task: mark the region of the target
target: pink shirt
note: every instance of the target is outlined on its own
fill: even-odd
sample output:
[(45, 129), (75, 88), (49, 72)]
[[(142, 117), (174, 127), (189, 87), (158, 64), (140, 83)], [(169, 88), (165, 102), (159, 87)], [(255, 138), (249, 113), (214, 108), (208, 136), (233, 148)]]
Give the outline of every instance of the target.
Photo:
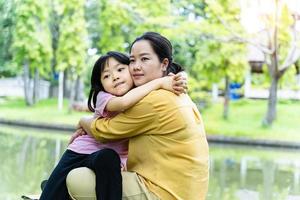
[[(93, 137), (87, 134), (76, 138), (68, 147), (68, 149), (81, 154), (90, 154), (95, 152), (101, 149), (108, 148), (115, 150), (119, 155), (121, 160), (122, 168), (123, 166), (126, 170), (126, 163), (128, 156), (128, 139), (124, 139), (112, 142), (106, 143), (101, 143), (93, 138)], [(100, 117), (109, 118), (114, 116), (118, 113), (116, 112), (108, 112), (105, 108), (109, 100), (114, 97), (114, 96), (108, 93), (102, 91), (98, 93), (97, 98), (96, 106), (95, 110), (94, 117)]]

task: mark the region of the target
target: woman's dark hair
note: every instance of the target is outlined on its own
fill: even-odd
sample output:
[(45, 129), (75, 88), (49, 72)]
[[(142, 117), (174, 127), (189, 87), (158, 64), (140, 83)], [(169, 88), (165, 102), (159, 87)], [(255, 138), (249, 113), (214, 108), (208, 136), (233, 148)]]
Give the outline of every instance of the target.
[(147, 32), (145, 33), (139, 37), (137, 37), (131, 45), (130, 48), (130, 53), (132, 48), (132, 47), (136, 42), (141, 40), (145, 40), (149, 41), (150, 44), (154, 51), (158, 56), (161, 62), (166, 58), (168, 59), (169, 63), (167, 67), (167, 74), (169, 74), (171, 72), (175, 74), (177, 74), (179, 72), (185, 70), (180, 65), (174, 62), (173, 61), (172, 50), (172, 45), (170, 41), (165, 37), (155, 32)]
[(88, 99), (88, 107), (90, 111), (94, 112), (96, 106), (97, 96), (100, 91), (105, 91), (101, 82), (101, 74), (103, 71), (107, 63), (109, 58), (113, 58), (117, 60), (119, 63), (129, 65), (129, 57), (126, 55), (122, 53), (114, 51), (110, 51), (103, 55), (95, 62), (92, 72), (91, 77), (91, 87)]

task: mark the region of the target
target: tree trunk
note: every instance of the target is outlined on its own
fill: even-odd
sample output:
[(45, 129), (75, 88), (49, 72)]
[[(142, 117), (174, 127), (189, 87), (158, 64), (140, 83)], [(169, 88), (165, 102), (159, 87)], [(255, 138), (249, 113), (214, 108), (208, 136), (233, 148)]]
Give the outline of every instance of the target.
[(56, 92), (58, 85), (57, 81), (58, 82), (56, 73), (57, 73), (56, 69), (57, 61), (56, 54), (58, 46), (59, 36), (60, 30), (60, 26), (61, 19), (55, 9), (53, 1), (51, 1), (50, 26), (51, 35), (52, 45), (52, 54), (53, 56), (51, 60), (51, 68), (53, 77), (51, 82), (50, 89), (50, 97), (53, 97), (59, 94), (55, 93)]
[(272, 78), (271, 86), (269, 90), (268, 107), (267, 113), (265, 118), (263, 122), (263, 125), (268, 126), (272, 125), (273, 121), (276, 119), (277, 109), (276, 111), (277, 97), (278, 78), (275, 76), (274, 76)]
[(298, 62), (295, 63), (296, 75), (300, 74), (300, 67), (298, 63)]
[(225, 87), (224, 102), (224, 106), (223, 117), (224, 119), (228, 119), (229, 111), (229, 103), (230, 99), (229, 94), (230, 90), (229, 92), (230, 88), (229, 87), (229, 78), (227, 75), (225, 78)]
[(59, 72), (58, 88), (58, 110), (62, 110), (63, 106), (63, 98), (64, 96), (63, 97), (64, 89), (63, 91), (64, 87), (63, 85), (64, 83), (64, 72), (62, 71)]
[(33, 86), (33, 103), (34, 105), (37, 101), (38, 103), (39, 97), (39, 72), (37, 68), (36, 67), (35, 72)]
[(79, 101), (80, 102), (84, 101), (84, 94), (83, 81), (82, 83), (81, 79), (79, 75), (76, 80), (75, 91), (75, 101)]
[(75, 81), (73, 80), (71, 80), (70, 85), (70, 90), (69, 105), (69, 113), (73, 112), (72, 111), (73, 106), (75, 98)]
[(30, 76), (29, 65), (27, 61), (24, 64), (24, 73), (23, 77), (24, 85), (24, 89), (25, 101), (27, 106), (31, 106), (33, 105), (32, 94), (31, 83)]
[[(71, 81), (69, 79), (71, 79), (72, 77), (72, 73), (73, 72), (69, 73), (69, 70), (67, 69), (62, 73), (64, 73), (63, 80), (63, 84), (64, 98), (69, 98), (70, 96), (70, 92), (72, 91), (70, 91), (72, 87), (71, 86)], [(70, 76), (70, 78), (69, 78), (69, 74)]]
[(270, 77), (271, 77), (271, 85), (269, 90), (268, 107), (266, 115), (263, 121), (263, 125), (266, 126), (271, 126), (273, 122), (276, 118), (276, 111), (277, 97), (277, 93), (278, 81), (280, 77), (278, 69), (279, 62), (278, 55), (279, 48), (278, 43), (278, 23), (277, 23), (279, 18), (278, 15), (278, 0), (276, 0), (275, 3), (276, 6), (275, 11), (275, 22), (274, 32), (271, 45), (270, 46), (275, 48), (274, 52), (270, 55), (271, 64), (268, 65)]

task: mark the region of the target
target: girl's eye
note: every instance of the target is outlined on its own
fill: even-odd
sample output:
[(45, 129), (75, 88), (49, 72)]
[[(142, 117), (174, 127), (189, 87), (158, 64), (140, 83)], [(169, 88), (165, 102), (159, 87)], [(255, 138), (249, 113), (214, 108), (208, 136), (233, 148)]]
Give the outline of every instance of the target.
[(119, 68), (118, 71), (120, 72), (124, 70), (126, 68)]
[(133, 63), (135, 61), (132, 59), (130, 59), (130, 63)]
[(105, 79), (109, 77), (109, 75), (105, 75), (104, 74), (103, 79)]
[(143, 61), (150, 60), (146, 57), (144, 57), (140, 59)]

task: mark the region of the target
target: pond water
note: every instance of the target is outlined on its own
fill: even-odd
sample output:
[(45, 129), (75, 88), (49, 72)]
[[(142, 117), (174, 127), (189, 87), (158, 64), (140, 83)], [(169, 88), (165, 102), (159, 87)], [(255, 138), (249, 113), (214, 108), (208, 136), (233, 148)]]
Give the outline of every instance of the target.
[[(300, 157), (299, 150), (275, 149), (265, 148), (210, 144), (210, 177), (209, 192), (206, 200), (300, 200)], [(22, 194), (36, 194), (40, 193), (40, 182), (48, 177), (50, 173), (58, 161), (61, 155), (65, 150), (70, 133), (63, 133), (32, 129), (16, 128), (7, 127), (0, 125), (0, 200), (18, 200)]]

